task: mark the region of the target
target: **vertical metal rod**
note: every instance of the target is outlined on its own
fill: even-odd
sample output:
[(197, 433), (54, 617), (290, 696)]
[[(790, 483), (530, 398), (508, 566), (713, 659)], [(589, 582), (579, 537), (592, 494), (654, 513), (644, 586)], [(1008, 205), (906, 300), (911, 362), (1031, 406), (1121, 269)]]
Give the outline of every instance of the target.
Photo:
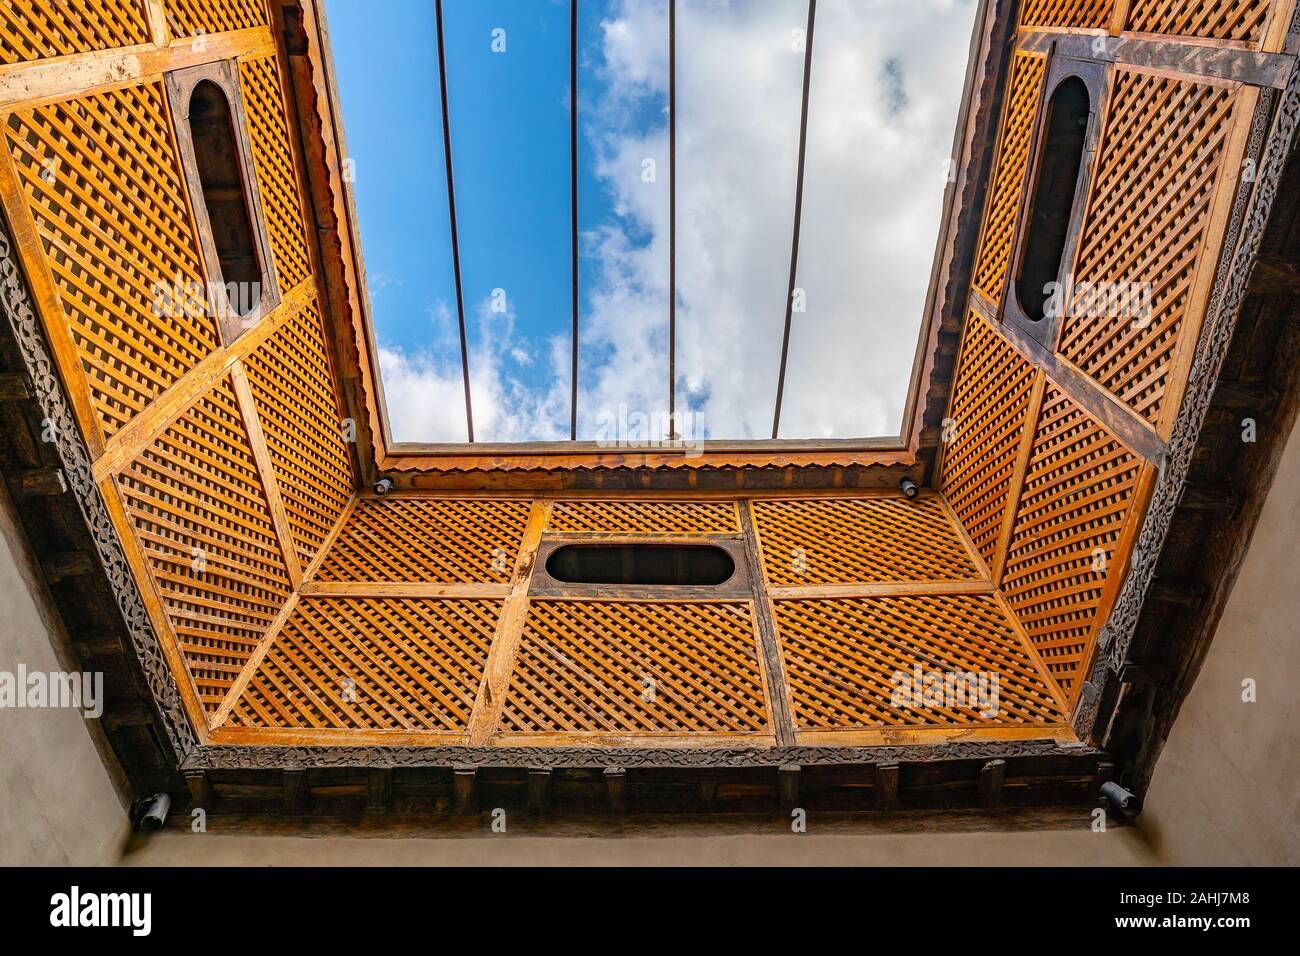
[(571, 11), (570, 22), (570, 88), (571, 112), (570, 135), (571, 157), (571, 239), (572, 261), (572, 358), (571, 381), (571, 440), (576, 440), (579, 361), (579, 237), (578, 214), (578, 45), (578, 0), (570, 0)]
[(788, 355), (792, 316), (793, 298), (796, 283), (803, 194), (808, 111), (816, 5), (816, 0), (809, 0), (805, 41), (805, 52), (795, 205), (789, 279), (785, 308), (785, 316), (782, 347), (773, 421), (772, 438), (778, 437)]
[(463, 292), (459, 249), (450, 130), (442, 0), (436, 0), (437, 38), (441, 99), (443, 136), (451, 239), (463, 377), (468, 441), (474, 442), (474, 433)]
[(669, 439), (677, 438), (678, 432), (675, 415), (676, 339), (676, 306), (677, 302), (676, 283), (676, 217), (677, 211), (676, 198), (676, 47), (675, 40), (676, 18), (676, 0), (669, 0), (669, 83), (668, 87), (669, 127), (670, 224), (669, 265), (670, 269), (669, 278)]

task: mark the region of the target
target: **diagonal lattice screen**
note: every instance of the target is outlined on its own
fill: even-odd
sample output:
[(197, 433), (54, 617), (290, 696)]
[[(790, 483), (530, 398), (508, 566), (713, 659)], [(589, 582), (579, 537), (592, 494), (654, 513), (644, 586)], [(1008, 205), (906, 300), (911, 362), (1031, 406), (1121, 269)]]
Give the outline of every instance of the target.
[(40, 107), (9, 116), (8, 141), (73, 336), (81, 356), (98, 420), (106, 436), (111, 436), (218, 345), (216, 323), (185, 300), (185, 286), (203, 287), (205, 281), (161, 83), (146, 83)]
[(304, 568), (310, 564), (352, 495), (354, 482), (348, 448), (345, 444), (319, 310), (315, 303), (309, 303), (286, 321), (275, 337), (250, 356), (244, 365), (300, 562)]
[(120, 473), (118, 479), (130, 521), (143, 547), (168, 618), (208, 713), (216, 709), (292, 589), (232, 385), (223, 380), (188, 410)]
[(768, 500), (754, 501), (752, 507), (763, 555), (764, 568), (770, 584), (781, 586), (827, 585), (884, 582), (976, 580), (982, 578), (938, 497), (923, 497), (912, 502), (898, 497)]
[(764, 733), (770, 727), (752, 618), (748, 603), (696, 603), (541, 600), (532, 602), (508, 691), (501, 723), (502, 734), (548, 732), (637, 734), (691, 734)]
[(1068, 697), (1073, 694), (1097, 621), (1097, 612), (1107, 577), (1124, 558), (1115, 551), (1127, 515), (1142, 463), (1055, 385), (1048, 385), (1035, 431), (1032, 452), (1012, 531), (1003, 584), (1004, 592), (1053, 678)]
[(683, 534), (734, 534), (740, 530), (735, 502), (635, 501), (575, 501), (558, 501), (553, 505), (548, 523), (548, 530), (557, 533)]
[(9, 64), (60, 56), (144, 44), (150, 40), (149, 25), (142, 0), (95, 0), (82, 4), (76, 16), (69, 16), (68, 0), (6, 0), (0, 7), (0, 64)]
[(263, 26), (267, 24), (264, 0), (162, 0), (169, 33), (174, 37), (188, 37)]
[(226, 726), (298, 729), (352, 729), (463, 732), (467, 727), (500, 609), (500, 601), (482, 600), (305, 598), (294, 608), (266, 656), (232, 708)]
[(1026, 426), (1035, 370), (1014, 348), (974, 312), (969, 317), (965, 343), (959, 363), (949, 415), (950, 441), (945, 449), (940, 486), (989, 567), (994, 566), (1008, 504), (1011, 483), (1016, 470), (1018, 452)]
[(530, 509), (528, 501), (472, 499), (361, 499), (319, 571), (320, 581), (380, 581), (422, 583), (506, 583), (510, 580)]
[(1009, 265), (1015, 227), (1021, 209), (1020, 200), (1027, 170), (1044, 75), (1045, 59), (1035, 54), (1017, 53), (1013, 62), (1013, 72), (995, 173), (993, 179), (972, 284), (994, 302), (1001, 299)]
[(239, 67), (239, 78), (246, 111), (260, 199), (262, 203), (281, 293), (287, 293), (309, 277), (311, 270), (304, 232), (302, 211), (297, 177), (289, 144), (276, 57), (268, 56), (242, 62)]
[[(1083, 228), (1075, 275), (1080, 292), (1064, 320), (1058, 349), (1060, 354), (1099, 382), (1133, 411), (1154, 425), (1160, 420), (1171, 368), (1187, 316), (1199, 308), (1192, 295), (1226, 142), (1232, 125), (1236, 97), (1233, 90), (1122, 69), (1116, 75), (1096, 178)], [(1104, 283), (1150, 284), (1153, 292), (1149, 316), (1102, 314), (1086, 294)]]
[(1111, 26), (1116, 0), (1026, 0), (1021, 11), (1021, 27), (1062, 27), (1082, 29), (1105, 29)]
[(1277, 5), (1271, 0), (1133, 0), (1125, 29), (1132, 31), (1244, 42), (1251, 46), (1257, 45), (1262, 38), (1271, 8)]
[[(774, 603), (797, 730), (846, 730), (876, 727), (1033, 724), (1061, 724), (1065, 717), (1031, 655), (992, 596), (957, 595), (878, 598), (783, 600)], [(912, 680), (917, 666), (923, 673), (997, 675), (996, 713), (982, 714), (978, 693), (966, 707), (912, 706), (909, 699), (895, 706), (894, 691), (903, 685), (895, 673)], [(987, 677), (985, 703), (992, 702), (992, 676)]]

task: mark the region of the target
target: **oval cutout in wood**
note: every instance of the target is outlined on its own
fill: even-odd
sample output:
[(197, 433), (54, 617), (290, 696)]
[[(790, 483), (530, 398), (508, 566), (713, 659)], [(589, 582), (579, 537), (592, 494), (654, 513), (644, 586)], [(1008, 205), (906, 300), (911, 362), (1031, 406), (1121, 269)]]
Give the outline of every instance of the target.
[(557, 582), (568, 584), (693, 586), (719, 586), (731, 579), (737, 569), (734, 559), (722, 548), (708, 545), (638, 544), (577, 544), (560, 547), (546, 561), (546, 573)]

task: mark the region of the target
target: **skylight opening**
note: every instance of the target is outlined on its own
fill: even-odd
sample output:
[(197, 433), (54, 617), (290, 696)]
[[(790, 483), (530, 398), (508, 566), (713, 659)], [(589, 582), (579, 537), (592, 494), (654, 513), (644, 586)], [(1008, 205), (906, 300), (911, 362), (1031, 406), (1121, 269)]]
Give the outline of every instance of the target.
[(724, 5), (688, 0), (574, 0), (573, 4), (539, 4), (525, 0), (395, 0), (382, 28), (384, 44), (399, 44), (385, 70), (375, 70), (368, 54), (379, 28), (360, 0), (327, 0), (370, 289), (370, 306), (393, 441), (427, 444), (517, 443), (570, 440), (621, 449), (739, 440), (865, 439), (900, 435), (933, 262), (976, 2), (905, 0), (766, 0)]

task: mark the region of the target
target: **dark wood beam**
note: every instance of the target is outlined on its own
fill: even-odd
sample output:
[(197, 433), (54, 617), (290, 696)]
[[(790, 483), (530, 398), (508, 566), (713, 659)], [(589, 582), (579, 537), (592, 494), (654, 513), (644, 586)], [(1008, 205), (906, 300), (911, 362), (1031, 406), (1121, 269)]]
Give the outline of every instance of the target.
[(625, 790), (626, 778), (626, 769), (621, 767), (608, 767), (602, 772), (606, 787), (609, 812), (620, 815), (626, 811), (626, 794)]
[(548, 810), (550, 799), (552, 783), (552, 771), (548, 768), (530, 768), (528, 772), (527, 785), (527, 798), (528, 812), (533, 815), (538, 816), (544, 815)]
[(478, 813), (479, 805), (479, 792), (476, 767), (456, 767), (453, 771), (453, 795), (452, 804), (454, 813), (458, 815), (474, 815)]
[(875, 808), (880, 811), (889, 812), (897, 809), (898, 804), (900, 767), (897, 763), (880, 765), (876, 766), (873, 788), (875, 800)]
[(798, 804), (799, 785), (801, 770), (801, 765), (788, 764), (778, 767), (778, 798), (780, 807), (785, 813), (793, 810)]
[(980, 803), (986, 809), (1000, 809), (1003, 803), (1003, 786), (1006, 774), (1006, 761), (1002, 759), (995, 759), (986, 762), (982, 768), (979, 781)]

